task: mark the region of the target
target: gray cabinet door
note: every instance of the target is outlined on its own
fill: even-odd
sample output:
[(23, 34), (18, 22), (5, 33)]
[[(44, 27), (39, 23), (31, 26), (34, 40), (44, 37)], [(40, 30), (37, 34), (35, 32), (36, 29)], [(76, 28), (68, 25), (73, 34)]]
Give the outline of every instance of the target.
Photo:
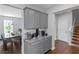
[(35, 28), (39, 28), (39, 12), (36, 12), (35, 10), (34, 17), (34, 24)]
[(50, 48), (51, 50), (52, 44), (52, 37), (50, 36), (46, 38), (43, 38), (43, 45), (42, 49), (44, 53), (48, 51)]
[(36, 12), (30, 9), (26, 9), (24, 12), (24, 28), (26, 29), (30, 29), (35, 27), (34, 24), (35, 24), (34, 19), (34, 12)]
[(45, 46), (45, 50), (49, 51), (48, 50), (52, 47), (52, 37), (50, 36), (46, 38), (46, 41), (47, 45)]
[(48, 18), (47, 14), (40, 13), (39, 20), (39, 27), (42, 28), (47, 28), (48, 22)]
[(43, 51), (44, 53), (48, 51), (48, 40), (49, 39), (45, 38), (43, 40)]
[(49, 15), (45, 14), (45, 28), (49, 27), (48, 26), (48, 16)]

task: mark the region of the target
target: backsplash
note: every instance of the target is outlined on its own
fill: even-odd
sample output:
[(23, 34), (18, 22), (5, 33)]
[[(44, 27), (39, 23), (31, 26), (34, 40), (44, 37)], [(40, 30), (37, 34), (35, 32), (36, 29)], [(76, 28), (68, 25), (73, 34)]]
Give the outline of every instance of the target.
[[(36, 32), (35, 28), (34, 30), (24, 30), (24, 35), (23, 33), (24, 38), (27, 38), (27, 32), (30, 32), (31, 34)], [(47, 29), (39, 29), (39, 31), (45, 30), (43, 31), (47, 32)]]

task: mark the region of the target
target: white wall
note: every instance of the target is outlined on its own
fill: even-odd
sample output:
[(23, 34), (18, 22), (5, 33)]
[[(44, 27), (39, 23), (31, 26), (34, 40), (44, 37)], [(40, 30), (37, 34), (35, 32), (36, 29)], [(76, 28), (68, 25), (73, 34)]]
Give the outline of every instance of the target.
[(60, 40), (67, 42), (70, 42), (72, 37), (71, 37), (70, 33), (71, 34), (70, 28), (72, 27), (72, 12), (66, 12), (68, 13), (64, 13), (58, 14), (56, 17), (58, 18), (56, 19), (58, 23), (57, 24), (57, 28), (58, 26), (57, 31), (57, 39)]
[(18, 29), (22, 29), (23, 31), (23, 19), (21, 18), (12, 18), (14, 26), (13, 28), (14, 30), (13, 29), (14, 33), (18, 34), (17, 33)]
[[(4, 30), (3, 27), (4, 29), (3, 25), (3, 21), (1, 15), (0, 18), (0, 36), (3, 32)], [(1, 39), (1, 35), (0, 37)]]

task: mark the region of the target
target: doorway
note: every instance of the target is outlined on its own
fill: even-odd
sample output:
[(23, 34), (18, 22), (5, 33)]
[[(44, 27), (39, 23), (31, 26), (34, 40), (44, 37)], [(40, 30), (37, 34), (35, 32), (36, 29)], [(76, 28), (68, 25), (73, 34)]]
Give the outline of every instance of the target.
[(71, 12), (68, 12), (64, 13), (56, 14), (56, 36), (57, 40), (59, 40), (67, 42), (69, 45), (71, 43), (72, 37), (72, 30), (71, 32), (72, 28), (72, 13)]

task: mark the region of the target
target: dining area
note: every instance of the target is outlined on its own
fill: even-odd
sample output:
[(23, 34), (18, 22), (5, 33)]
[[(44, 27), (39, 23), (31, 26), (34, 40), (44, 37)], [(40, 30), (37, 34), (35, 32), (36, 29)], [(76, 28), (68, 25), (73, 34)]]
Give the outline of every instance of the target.
[(3, 35), (1, 35), (0, 44), (0, 54), (21, 54), (21, 36), (8, 37), (8, 38), (3, 37)]
[(22, 51), (21, 47), (22, 43), (21, 44), (22, 40), (22, 34), (21, 36), (22, 32), (22, 27), (23, 27), (21, 23), (22, 23), (22, 19), (20, 18), (8, 16), (4, 16), (0, 15), (0, 25), (1, 23), (0, 28), (0, 54), (21, 54), (21, 49)]

